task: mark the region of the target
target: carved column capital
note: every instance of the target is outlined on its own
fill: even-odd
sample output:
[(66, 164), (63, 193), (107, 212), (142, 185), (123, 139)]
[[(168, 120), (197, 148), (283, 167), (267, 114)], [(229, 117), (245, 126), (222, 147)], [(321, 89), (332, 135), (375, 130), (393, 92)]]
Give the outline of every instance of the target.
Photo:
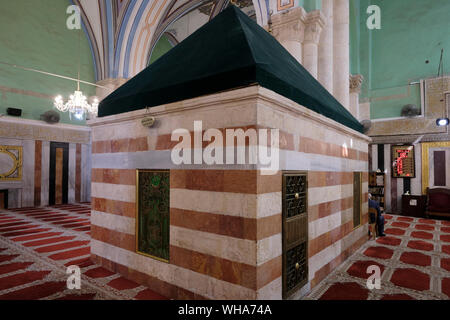
[(304, 42), (318, 44), (319, 42), (321, 33), (326, 24), (326, 18), (320, 10), (316, 10), (307, 14), (305, 22), (305, 31)]
[(350, 92), (353, 93), (357, 93), (359, 94), (361, 90), (362, 83), (364, 79), (364, 78), (362, 75), (358, 74), (354, 75), (350, 75)]
[(303, 42), (305, 30), (305, 20), (307, 15), (305, 10), (301, 7), (297, 7), (271, 16), (271, 24), (272, 34), (279, 42), (286, 41), (294, 41)]

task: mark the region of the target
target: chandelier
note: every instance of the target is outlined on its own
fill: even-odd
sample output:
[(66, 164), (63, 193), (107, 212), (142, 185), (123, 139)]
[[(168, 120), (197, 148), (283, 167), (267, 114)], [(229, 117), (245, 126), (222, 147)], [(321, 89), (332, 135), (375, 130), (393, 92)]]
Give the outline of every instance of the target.
[(79, 120), (89, 118), (88, 115), (92, 117), (96, 117), (98, 112), (98, 108), (99, 102), (95, 97), (91, 104), (88, 103), (87, 99), (80, 90), (79, 81), (78, 86), (76, 90), (73, 95), (70, 95), (69, 99), (65, 104), (61, 95), (59, 95), (55, 98), (54, 105), (56, 109), (62, 112), (69, 112), (71, 117), (74, 117)]
[[(80, 81), (80, 58), (81, 29), (78, 32), (78, 68), (77, 89), (72, 96), (70, 94), (69, 100), (65, 103), (61, 95), (57, 96), (54, 101), (54, 105), (56, 109), (62, 112), (69, 112), (70, 118), (74, 117), (78, 120), (88, 119), (92, 117), (96, 117), (98, 113), (98, 108), (99, 102), (97, 98), (94, 98), (91, 104), (88, 103), (86, 96), (85, 97), (80, 89), (80, 82), (91, 84), (84, 81)], [(71, 78), (65, 77), (69, 79)]]

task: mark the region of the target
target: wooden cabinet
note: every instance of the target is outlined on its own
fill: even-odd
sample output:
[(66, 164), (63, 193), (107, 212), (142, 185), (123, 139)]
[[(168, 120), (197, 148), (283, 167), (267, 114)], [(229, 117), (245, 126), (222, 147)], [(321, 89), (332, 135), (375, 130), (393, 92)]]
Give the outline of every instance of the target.
[(426, 196), (422, 195), (402, 195), (402, 215), (405, 216), (417, 217), (421, 218), (424, 217), (425, 213), (426, 203)]
[(384, 194), (385, 184), (385, 175), (384, 173), (374, 172), (370, 172), (369, 175), (369, 192), (372, 196), (372, 200), (376, 201), (379, 203), (380, 207), (384, 208), (385, 206)]

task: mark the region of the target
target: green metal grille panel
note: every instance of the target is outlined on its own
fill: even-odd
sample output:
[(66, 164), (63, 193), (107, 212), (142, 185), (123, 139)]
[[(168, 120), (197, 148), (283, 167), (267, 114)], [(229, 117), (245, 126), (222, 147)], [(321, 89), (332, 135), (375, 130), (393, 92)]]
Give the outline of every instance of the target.
[(170, 173), (167, 171), (138, 170), (137, 177), (137, 252), (162, 260), (169, 261), (169, 238), (170, 216)]

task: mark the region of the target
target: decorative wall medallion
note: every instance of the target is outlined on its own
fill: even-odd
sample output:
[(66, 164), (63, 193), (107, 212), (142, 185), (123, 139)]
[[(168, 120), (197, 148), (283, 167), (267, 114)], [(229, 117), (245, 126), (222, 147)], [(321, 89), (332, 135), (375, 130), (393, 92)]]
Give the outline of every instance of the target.
[(22, 153), (23, 151), (22, 146), (12, 146), (0, 145), (0, 181), (16, 181), (22, 179)]

